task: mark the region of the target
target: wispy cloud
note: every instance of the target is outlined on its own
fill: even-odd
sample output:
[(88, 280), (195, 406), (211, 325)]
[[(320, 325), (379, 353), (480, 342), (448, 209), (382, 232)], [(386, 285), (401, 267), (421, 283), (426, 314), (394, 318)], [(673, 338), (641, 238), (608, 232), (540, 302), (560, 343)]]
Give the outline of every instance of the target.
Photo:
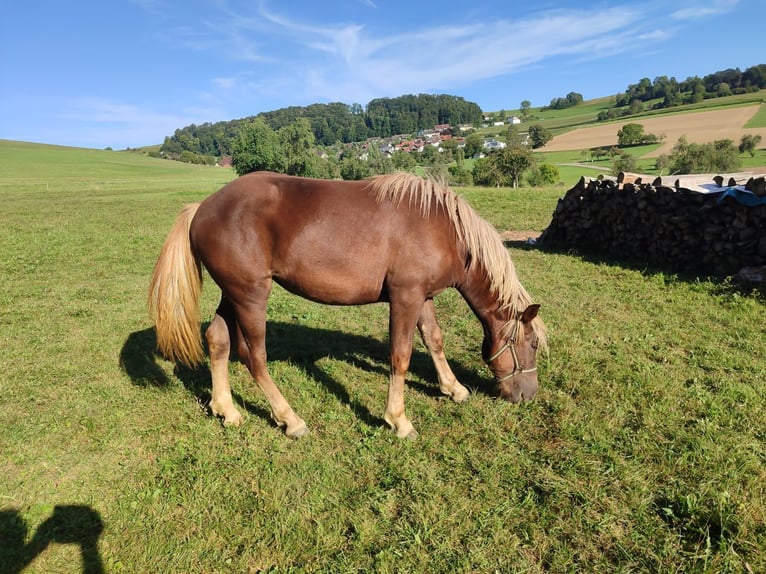
[[(212, 7), (203, 20), (179, 26), (168, 32), (179, 46), (216, 53), (226, 65), (227, 74), (210, 79), (212, 90), (205, 92), (206, 102), (232, 102), (234, 97), (251, 102), (280, 100), (284, 105), (312, 101), (366, 102), (376, 97), (425, 92), (460, 90), (487, 79), (511, 75), (566, 57), (577, 63), (609, 58), (621, 53), (654, 50), (682, 32), (687, 20), (734, 10), (740, 0), (704, 0), (691, 4), (692, 0), (648, 0), (640, 5), (633, 1), (618, 5), (603, 3), (593, 8), (539, 10), (503, 18), (471, 19), (471, 24), (461, 25), (432, 22), (421, 27), (403, 21), (392, 33), (381, 32), (385, 27), (351, 21), (319, 21), (314, 17), (290, 13), (290, 6), (261, 0), (252, 4), (237, 4), (232, 0), (210, 0)], [(374, 0), (353, 0), (372, 9), (381, 10)]]
[(259, 14), (274, 26), (273, 31), (291, 44), (289, 52), (296, 50), (301, 56), (295, 63), (285, 60), (286, 69), (305, 80), (306, 89), (311, 96), (333, 100), (346, 100), (351, 92), (361, 101), (381, 95), (446, 89), (479, 80), (511, 73), (548, 58), (564, 55), (610, 55), (630, 45), (630, 37), (638, 34), (632, 29), (641, 14), (629, 8), (606, 9), (597, 12), (553, 11), (536, 14), (520, 21), (498, 20), (464, 26), (437, 26), (385, 36), (375, 36), (359, 25), (314, 26), (271, 11), (262, 6)]
[[(671, 39), (682, 30), (686, 20), (733, 10), (740, 0), (703, 0), (692, 5), (690, 0), (649, 0), (639, 6), (634, 1), (618, 5), (604, 3), (592, 9), (558, 9), (527, 12), (512, 18), (489, 18), (466, 25), (430, 23), (419, 29), (404, 21), (392, 34), (380, 33), (381, 27), (353, 22), (320, 22), (310, 17), (291, 14), (289, 6), (260, 0), (246, 8), (229, 0), (211, 0), (213, 8), (202, 22), (172, 30), (176, 42), (187, 48), (218, 51), (222, 60), (235, 66), (233, 77), (252, 73), (252, 80), (235, 83), (229, 79), (217, 78), (212, 83), (224, 99), (233, 89), (250, 89), (253, 95), (282, 92), (287, 105), (292, 100), (367, 101), (378, 96), (459, 89), (490, 78), (510, 75), (557, 58), (568, 57), (578, 62), (597, 60), (628, 51), (647, 50)], [(381, 10), (374, 0), (353, 0), (372, 9)], [(658, 27), (658, 22), (667, 21), (668, 10), (674, 25)], [(159, 0), (134, 0), (148, 3)]]
[(703, 18), (714, 16), (726, 13), (736, 8), (740, 0), (714, 0), (711, 2), (697, 2), (692, 6), (674, 11), (670, 17), (675, 20), (697, 20)]

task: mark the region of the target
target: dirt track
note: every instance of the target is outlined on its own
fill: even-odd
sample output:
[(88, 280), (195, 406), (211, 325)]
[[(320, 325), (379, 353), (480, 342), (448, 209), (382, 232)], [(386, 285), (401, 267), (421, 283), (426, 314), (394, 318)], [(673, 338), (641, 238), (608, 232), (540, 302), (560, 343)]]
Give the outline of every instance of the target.
[(766, 142), (766, 128), (757, 128), (747, 129), (743, 127), (758, 110), (760, 105), (756, 104), (751, 106), (721, 110), (689, 113), (649, 118), (633, 119), (586, 128), (579, 128), (556, 137), (540, 151), (560, 151), (585, 149), (602, 146), (617, 145), (617, 133), (623, 125), (630, 123), (638, 123), (644, 126), (644, 132), (666, 137), (661, 147), (643, 157), (655, 157), (670, 151), (680, 136), (685, 135), (690, 142), (705, 143), (720, 139), (732, 139), (736, 145), (744, 134), (761, 135)]

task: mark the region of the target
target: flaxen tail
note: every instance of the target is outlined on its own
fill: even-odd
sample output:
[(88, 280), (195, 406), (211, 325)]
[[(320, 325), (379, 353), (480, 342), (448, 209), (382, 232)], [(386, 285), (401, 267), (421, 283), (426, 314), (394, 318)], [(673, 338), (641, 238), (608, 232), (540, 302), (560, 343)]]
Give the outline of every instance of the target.
[(150, 285), (148, 301), (149, 312), (156, 326), (157, 347), (162, 354), (171, 361), (182, 363), (191, 367), (198, 365), (203, 361), (204, 354), (200, 331), (200, 313), (199, 302), (202, 284), (201, 265), (192, 252), (189, 235), (190, 225), (200, 203), (185, 206), (176, 220), (166, 240), (154, 269)]

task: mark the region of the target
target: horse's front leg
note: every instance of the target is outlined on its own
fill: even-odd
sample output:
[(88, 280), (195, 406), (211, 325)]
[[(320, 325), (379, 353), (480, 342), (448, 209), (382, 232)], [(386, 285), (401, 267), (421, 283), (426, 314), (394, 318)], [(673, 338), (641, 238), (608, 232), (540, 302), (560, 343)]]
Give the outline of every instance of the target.
[(391, 368), (386, 407), (384, 417), (387, 422), (400, 438), (413, 438), (418, 435), (405, 413), (404, 402), (404, 391), (406, 374), (409, 367), (412, 350), (414, 327), (417, 321), (420, 305), (408, 305), (392, 301), (390, 305), (390, 320), (389, 327), (390, 349), (390, 362)]
[(462, 402), (468, 399), (469, 392), (456, 378), (447, 361), (443, 348), (443, 337), (442, 332), (436, 320), (434, 303), (432, 299), (427, 299), (424, 304), (417, 324), (421, 337), (432, 358), (438, 377), (440, 391), (456, 402)]

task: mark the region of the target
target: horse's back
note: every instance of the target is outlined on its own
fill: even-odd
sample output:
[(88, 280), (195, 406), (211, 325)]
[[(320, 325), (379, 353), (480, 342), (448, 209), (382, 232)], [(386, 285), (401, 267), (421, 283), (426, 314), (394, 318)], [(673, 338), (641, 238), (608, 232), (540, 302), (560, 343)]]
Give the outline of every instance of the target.
[[(302, 296), (325, 303), (354, 304), (386, 300), (391, 284), (412, 284), (429, 277), (439, 283), (440, 290), (453, 272), (444, 266), (455, 264), (455, 247), (443, 222), (429, 221), (415, 210), (388, 202), (378, 203), (367, 190), (367, 182), (348, 182), (300, 178), (269, 173), (252, 173), (237, 179), (203, 201), (192, 224), (191, 237), (195, 251), (218, 284), (225, 290), (228, 284), (237, 284), (244, 289), (247, 284), (267, 276)], [(426, 292), (434, 290), (433, 286), (423, 285)]]

